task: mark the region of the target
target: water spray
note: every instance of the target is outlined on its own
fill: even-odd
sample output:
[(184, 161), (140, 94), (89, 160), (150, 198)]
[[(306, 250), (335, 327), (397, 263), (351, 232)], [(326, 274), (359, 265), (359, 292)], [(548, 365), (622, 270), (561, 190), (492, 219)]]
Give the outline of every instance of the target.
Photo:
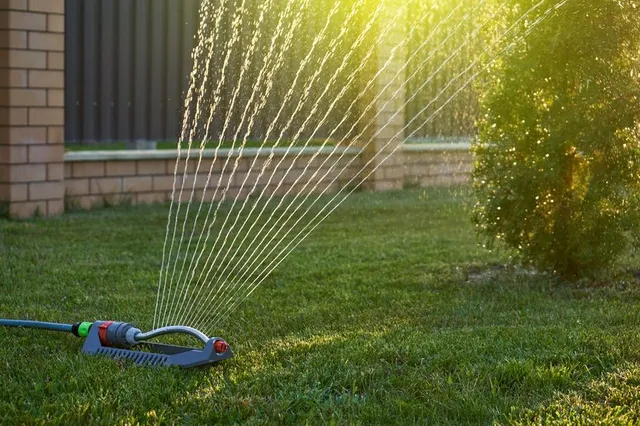
[[(162, 366), (178, 366), (186, 368), (212, 364), (233, 357), (232, 351), (226, 341), (217, 337), (209, 337), (198, 330), (187, 326), (167, 326), (145, 332), (128, 323), (112, 321), (81, 322), (72, 324), (68, 324), (23, 320), (0, 319), (0, 326), (14, 327), (33, 328), (72, 333), (76, 336), (86, 338), (81, 352), (91, 355), (103, 355), (117, 360), (126, 359), (130, 360), (137, 365)], [(187, 334), (199, 340), (204, 346), (200, 349), (192, 347), (180, 346), (147, 341), (153, 338), (169, 334)]]

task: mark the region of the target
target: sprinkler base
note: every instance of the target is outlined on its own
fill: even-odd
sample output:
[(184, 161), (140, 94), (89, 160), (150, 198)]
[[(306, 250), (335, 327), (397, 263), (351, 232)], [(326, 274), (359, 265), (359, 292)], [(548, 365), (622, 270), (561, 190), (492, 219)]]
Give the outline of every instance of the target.
[(228, 344), (222, 339), (215, 337), (209, 338), (202, 349), (151, 342), (137, 342), (131, 345), (118, 344), (114, 345), (105, 337), (111, 334), (109, 328), (122, 327), (123, 323), (114, 323), (106, 321), (96, 321), (90, 329), (81, 352), (92, 355), (102, 355), (117, 359), (130, 359), (137, 365), (164, 366), (177, 366), (188, 368), (211, 364), (231, 358), (233, 354)]

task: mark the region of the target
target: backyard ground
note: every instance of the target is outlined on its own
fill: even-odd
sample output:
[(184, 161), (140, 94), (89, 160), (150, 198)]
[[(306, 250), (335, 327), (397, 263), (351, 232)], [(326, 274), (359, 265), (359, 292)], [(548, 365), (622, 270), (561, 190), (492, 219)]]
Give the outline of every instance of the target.
[[(0, 328), (0, 423), (190, 424), (237, 423), (473, 424), (500, 423), (627, 423), (640, 421), (640, 283), (629, 277), (595, 285), (562, 284), (548, 277), (502, 267), (508, 256), (479, 248), (468, 218), (471, 200), (464, 188), (449, 190), (412, 190), (380, 194), (356, 193), (292, 254), (259, 290), (234, 312), (219, 334), (228, 340), (237, 356), (210, 369), (189, 370), (138, 368), (80, 354), (81, 340), (68, 334)], [(0, 317), (72, 322), (78, 320), (117, 319), (147, 326), (152, 319), (168, 206), (141, 206), (116, 208), (20, 222), (0, 221)]]

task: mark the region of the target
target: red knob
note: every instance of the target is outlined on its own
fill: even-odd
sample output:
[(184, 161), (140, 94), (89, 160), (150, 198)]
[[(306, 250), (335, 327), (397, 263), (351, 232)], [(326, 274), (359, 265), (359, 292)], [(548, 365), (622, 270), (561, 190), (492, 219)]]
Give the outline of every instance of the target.
[(220, 354), (225, 353), (228, 349), (229, 347), (227, 343), (223, 340), (218, 340), (214, 342), (214, 349), (216, 353)]

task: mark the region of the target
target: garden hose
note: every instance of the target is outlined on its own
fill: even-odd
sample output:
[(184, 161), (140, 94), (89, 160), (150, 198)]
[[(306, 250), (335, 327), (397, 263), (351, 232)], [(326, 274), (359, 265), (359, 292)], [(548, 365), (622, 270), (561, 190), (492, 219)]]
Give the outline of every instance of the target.
[(11, 327), (36, 328), (54, 331), (67, 332), (73, 333), (73, 324), (67, 324), (47, 322), (26, 320), (22, 320), (0, 319), (0, 326)]
[[(188, 326), (168, 326), (145, 332), (128, 323), (112, 321), (80, 322), (69, 324), (24, 320), (0, 319), (0, 326), (11, 327), (33, 328), (71, 333), (78, 337), (86, 338), (82, 351), (87, 354), (96, 355), (104, 355), (117, 359), (129, 359), (138, 365), (167, 366), (174, 365), (187, 368), (202, 365), (211, 364), (233, 356), (230, 348), (226, 341), (217, 337), (210, 338), (200, 331)], [(160, 336), (173, 333), (186, 334), (196, 338), (204, 344), (203, 349), (149, 342), (147, 340)]]

